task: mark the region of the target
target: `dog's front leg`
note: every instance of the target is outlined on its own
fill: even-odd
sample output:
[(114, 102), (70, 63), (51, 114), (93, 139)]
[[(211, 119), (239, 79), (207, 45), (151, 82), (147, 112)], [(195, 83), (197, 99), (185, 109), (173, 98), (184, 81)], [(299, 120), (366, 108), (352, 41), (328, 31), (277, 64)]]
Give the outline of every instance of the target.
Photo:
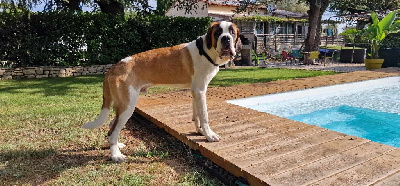
[[(193, 116), (197, 131), (201, 133), (206, 137), (208, 141), (212, 142), (216, 142), (220, 140), (220, 137), (211, 130), (209, 126), (208, 120), (208, 116), (206, 100), (206, 88), (202, 90), (200, 90), (196, 89), (192, 90), (193, 100), (193, 112), (194, 110)], [(196, 120), (196, 119), (200, 121), (200, 127), (202, 127), (198, 129), (198, 124)]]
[[(197, 110), (197, 106), (195, 100), (196, 99), (192, 99), (193, 114), (192, 121), (194, 122), (196, 129), (197, 132), (203, 135), (205, 135), (204, 131), (202, 129), (200, 123), (199, 115)], [(194, 98), (195, 96), (193, 90), (192, 93), (192, 97)]]

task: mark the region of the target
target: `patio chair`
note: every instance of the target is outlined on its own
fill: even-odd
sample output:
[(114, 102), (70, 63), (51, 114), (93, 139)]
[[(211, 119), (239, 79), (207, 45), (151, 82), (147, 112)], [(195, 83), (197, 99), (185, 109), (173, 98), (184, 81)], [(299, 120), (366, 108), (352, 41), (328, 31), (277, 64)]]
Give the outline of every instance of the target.
[(319, 56), (320, 52), (318, 51), (311, 51), (308, 59), (311, 60), (319, 61)]
[(255, 61), (255, 65), (258, 66), (260, 63), (261, 60), (265, 65), (266, 63), (266, 56), (264, 52), (260, 53), (262, 54), (257, 54), (253, 51), (255, 50), (252, 50), (252, 56), (251, 60), (254, 61)]
[(259, 63), (259, 59), (257, 55), (254, 51), (255, 50), (252, 50), (252, 54), (251, 59), (252, 63), (254, 60), (254, 62), (257, 67)]
[(296, 65), (296, 60), (299, 60), (300, 62), (301, 55), (301, 51), (299, 50), (292, 50), (291, 53), (292, 51), (292, 55), (294, 58), (294, 62)]
[(333, 50), (332, 53), (328, 52), (327, 51), (326, 57), (324, 54), (324, 66), (326, 64), (326, 60), (329, 59), (330, 59), (332, 64), (334, 63), (334, 57), (338, 56), (337, 55), (336, 53), (339, 51)]
[(287, 63), (288, 65), (287, 61), (290, 60), (290, 64), (292, 64), (295, 59), (293, 56), (289, 56), (286, 51), (282, 51), (282, 61), (285, 61), (287, 66)]

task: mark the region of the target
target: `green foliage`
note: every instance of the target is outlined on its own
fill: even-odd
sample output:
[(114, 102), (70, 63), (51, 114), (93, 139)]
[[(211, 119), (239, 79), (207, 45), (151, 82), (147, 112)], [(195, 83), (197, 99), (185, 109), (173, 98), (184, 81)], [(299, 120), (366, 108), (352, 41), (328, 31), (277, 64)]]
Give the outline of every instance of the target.
[(237, 21), (250, 21), (265, 22), (276, 23), (293, 22), (306, 22), (309, 20), (303, 19), (285, 18), (276, 17), (272, 16), (267, 16), (253, 15), (255, 16), (241, 17), (235, 17), (234, 20)]
[(371, 47), (371, 58), (373, 59), (377, 59), (381, 43), (385, 38), (388, 34), (398, 32), (398, 28), (400, 24), (398, 21), (394, 23), (395, 18), (396, 16), (396, 12), (392, 11), (381, 20), (379, 22), (379, 20), (375, 12), (371, 13), (372, 24), (368, 25), (370, 26), (364, 30), (363, 35), (370, 41)]
[(339, 15), (346, 15), (351, 14), (368, 12), (380, 10), (397, 9), (400, 5), (400, 0), (383, 0), (385, 1), (379, 0), (360, 1), (350, 0), (334, 0), (330, 5), (329, 9), (333, 11), (337, 11), (338, 16)]
[(205, 33), (210, 23), (210, 18), (187, 18), (179, 17), (175, 18), (153, 15), (147, 16), (125, 15), (113, 15), (97, 13), (80, 12), (82, 13), (60, 12), (34, 13), (27, 12), (19, 13), (14, 13), (0, 12), (0, 60), (14, 61), (18, 66), (39, 66), (46, 65), (65, 66), (80, 65), (84, 66), (96, 64), (106, 64), (115, 63), (127, 56), (152, 49), (162, 47), (172, 46), (178, 44), (194, 40), (196, 37)]
[(361, 31), (354, 28), (349, 28), (351, 29), (348, 29), (338, 35), (342, 35), (346, 37), (344, 38), (346, 43), (355, 43), (355, 39), (357, 35), (358, 36), (361, 32)]
[[(293, 0), (284, 0), (286, 1), (278, 0), (280, 1), (276, 1), (275, 4), (277, 8), (277, 9), (284, 10), (292, 12), (302, 13), (307, 14), (308, 9), (309, 11), (309, 7), (308, 5), (305, 1)], [(269, 1), (268, 3), (270, 3)]]

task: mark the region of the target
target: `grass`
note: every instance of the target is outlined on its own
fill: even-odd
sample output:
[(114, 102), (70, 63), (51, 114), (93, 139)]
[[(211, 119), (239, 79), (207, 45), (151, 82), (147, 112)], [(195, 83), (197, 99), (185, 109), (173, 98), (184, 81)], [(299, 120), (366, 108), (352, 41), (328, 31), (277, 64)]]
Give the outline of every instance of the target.
[(317, 76), (335, 74), (335, 72), (327, 71), (315, 71), (299, 70), (283, 69), (261, 68), (253, 68), (252, 67), (248, 68), (223, 69), (218, 73), (216, 77), (214, 77), (209, 86), (215, 86), (219, 87), (228, 86), (232, 86), (241, 84), (256, 83), (265, 82), (298, 78), (314, 77)]
[[(122, 150), (128, 156), (128, 160), (121, 164), (116, 164), (110, 161), (108, 157), (109, 152), (105, 137), (107, 130), (107, 125), (95, 130), (84, 130), (80, 128), (83, 123), (95, 118), (99, 112), (101, 104), (103, 75), (27, 80), (0, 80), (0, 153), (0, 185), (134, 185), (182, 184), (187, 185), (220, 185), (219, 181), (212, 178), (199, 167), (195, 165), (183, 155), (181, 151), (174, 148), (165, 140), (131, 121), (122, 132), (120, 140), (128, 146)], [(332, 72), (328, 72), (297, 70), (252, 68), (222, 69), (209, 86), (229, 86), (246, 83), (253, 83), (286, 79), (333, 74)], [(176, 90), (168, 88), (151, 88), (150, 93), (163, 92)]]

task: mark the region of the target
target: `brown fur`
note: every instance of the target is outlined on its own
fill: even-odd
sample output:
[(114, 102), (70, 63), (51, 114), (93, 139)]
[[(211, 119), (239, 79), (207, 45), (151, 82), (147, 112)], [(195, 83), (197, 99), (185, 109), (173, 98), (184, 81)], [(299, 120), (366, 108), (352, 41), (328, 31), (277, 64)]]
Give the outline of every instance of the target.
[[(212, 24), (211, 22), (210, 28), (209, 28), (205, 37), (206, 43), (208, 49), (212, 49), (210, 48), (212, 47), (216, 48), (217, 46), (217, 39), (219, 38), (215, 38), (213, 37), (215, 32), (216, 32), (219, 27), (219, 22), (213, 22)], [(232, 26), (235, 31), (234, 41), (235, 47), (236, 49), (236, 45), (238, 41), (239, 37), (239, 30), (236, 24), (232, 23)]]
[[(126, 62), (120, 62), (115, 65), (106, 73), (103, 85), (103, 108), (111, 108), (111, 102), (114, 102), (114, 106), (117, 116), (127, 109), (129, 102), (129, 86), (133, 85), (136, 88), (140, 88), (145, 85), (170, 84), (178, 84), (189, 85), (191, 82), (191, 77), (194, 73), (193, 64), (190, 53), (186, 47), (186, 44), (182, 44), (176, 46), (151, 50), (131, 56), (133, 60)], [(118, 120), (110, 125), (110, 129), (109, 136), (112, 133)]]
[(210, 28), (209, 28), (205, 37), (206, 41), (207, 48), (210, 49), (212, 48), (210, 47), (212, 47), (216, 48), (216, 44), (217, 45), (215, 40), (213, 36), (215, 32), (219, 25), (219, 23), (217, 22), (213, 22), (212, 24), (211, 22)]

